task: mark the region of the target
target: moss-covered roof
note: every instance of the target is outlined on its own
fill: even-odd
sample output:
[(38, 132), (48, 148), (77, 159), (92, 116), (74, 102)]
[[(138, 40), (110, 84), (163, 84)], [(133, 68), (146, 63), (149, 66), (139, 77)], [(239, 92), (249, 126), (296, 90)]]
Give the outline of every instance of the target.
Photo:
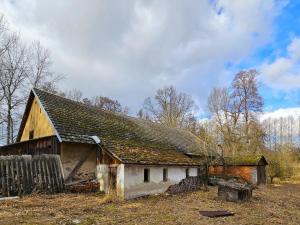
[[(201, 141), (196, 136), (189, 132), (181, 129), (170, 128), (153, 122), (97, 109), (65, 98), (42, 91), (35, 88), (31, 95), (35, 96), (38, 98), (53, 124), (62, 142), (88, 143), (94, 144), (90, 136), (96, 135), (100, 138), (104, 147), (113, 153), (125, 163), (165, 164), (178, 164), (183, 165), (200, 164), (185, 154), (190, 154), (199, 156), (204, 154)], [(22, 125), (20, 131), (22, 133)]]
[(266, 165), (268, 164), (267, 161), (264, 156), (260, 155), (242, 155), (244, 156), (228, 157), (224, 157), (223, 159), (219, 158), (212, 162), (212, 165), (220, 165), (235, 166), (233, 165), (240, 166), (253, 166), (262, 165)]

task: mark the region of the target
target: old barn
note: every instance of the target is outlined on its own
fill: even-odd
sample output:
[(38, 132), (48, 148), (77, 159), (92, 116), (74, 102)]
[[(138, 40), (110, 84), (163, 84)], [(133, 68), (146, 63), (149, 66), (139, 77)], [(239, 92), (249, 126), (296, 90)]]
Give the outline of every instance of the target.
[(213, 161), (209, 168), (209, 172), (210, 176), (230, 177), (234, 177), (241, 178), (246, 181), (250, 183), (259, 185), (262, 184), (266, 184), (266, 167), (268, 163), (265, 157), (261, 155), (248, 155), (250, 156), (228, 157), (224, 157), (223, 161), (221, 159)]
[(203, 159), (204, 154), (200, 140), (190, 132), (180, 129), (170, 128), (148, 121), (105, 111), (57, 96), (35, 88), (30, 94), (17, 138), (17, 143), (2, 147), (1, 155), (24, 154), (34, 155), (45, 154), (56, 154), (60, 156), (63, 168), (65, 183), (71, 183), (90, 180), (96, 180), (100, 185), (100, 190), (106, 192), (113, 192), (122, 197), (130, 198), (157, 193), (165, 192), (169, 186), (178, 183), (183, 179), (190, 176), (202, 176), (201, 172), (205, 166)]

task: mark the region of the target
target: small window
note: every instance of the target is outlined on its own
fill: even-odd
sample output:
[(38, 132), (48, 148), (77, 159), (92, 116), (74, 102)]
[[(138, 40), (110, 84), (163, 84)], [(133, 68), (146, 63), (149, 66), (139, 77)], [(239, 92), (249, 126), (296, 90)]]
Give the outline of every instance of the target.
[(33, 139), (34, 137), (34, 130), (31, 130), (29, 133), (29, 139)]
[(164, 182), (168, 181), (168, 169), (167, 168), (163, 168), (163, 180)]
[(144, 169), (144, 182), (149, 182), (150, 180), (150, 169), (146, 168), (148, 169)]
[(186, 177), (189, 177), (189, 168), (186, 168)]

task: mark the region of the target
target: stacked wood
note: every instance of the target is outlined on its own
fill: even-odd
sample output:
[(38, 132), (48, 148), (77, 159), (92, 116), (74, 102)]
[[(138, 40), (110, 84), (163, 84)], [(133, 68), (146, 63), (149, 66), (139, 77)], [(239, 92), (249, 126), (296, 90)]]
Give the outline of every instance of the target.
[(166, 192), (170, 194), (174, 194), (186, 192), (195, 191), (199, 190), (202, 187), (206, 187), (206, 181), (202, 177), (196, 176), (198, 177), (188, 177), (184, 179), (177, 184), (172, 185), (168, 188)]
[(16, 155), (9, 156), (0, 156), (0, 196), (9, 196), (24, 195), (29, 194), (34, 192), (55, 193), (61, 192), (65, 190), (64, 183), (62, 167), (59, 155), (38, 155), (33, 157), (30, 155), (24, 155), (20, 156)]
[(96, 180), (92, 180), (90, 181), (83, 181), (75, 184), (71, 184), (67, 186), (68, 191), (72, 192), (73, 193), (85, 193), (98, 192), (100, 190), (100, 186), (99, 182), (95, 181)]

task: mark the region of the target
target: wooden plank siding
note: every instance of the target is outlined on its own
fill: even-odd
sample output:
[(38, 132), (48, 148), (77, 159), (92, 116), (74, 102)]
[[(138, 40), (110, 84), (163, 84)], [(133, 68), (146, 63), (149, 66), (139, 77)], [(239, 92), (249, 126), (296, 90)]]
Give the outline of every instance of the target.
[[(35, 139), (47, 136), (55, 135), (55, 131), (47, 115), (42, 108), (37, 98), (35, 97), (32, 102), (30, 106), (30, 108), (27, 112), (28, 114), (27, 119), (24, 125), (24, 128), (20, 130), (20, 141), (26, 141), (30, 139)], [(29, 136), (32, 131), (32, 137)]]
[(47, 137), (39, 138), (25, 141), (12, 144), (0, 147), (0, 155), (32, 155), (51, 154), (56, 154), (60, 155), (61, 151), (61, 146), (56, 136), (49, 136)]

